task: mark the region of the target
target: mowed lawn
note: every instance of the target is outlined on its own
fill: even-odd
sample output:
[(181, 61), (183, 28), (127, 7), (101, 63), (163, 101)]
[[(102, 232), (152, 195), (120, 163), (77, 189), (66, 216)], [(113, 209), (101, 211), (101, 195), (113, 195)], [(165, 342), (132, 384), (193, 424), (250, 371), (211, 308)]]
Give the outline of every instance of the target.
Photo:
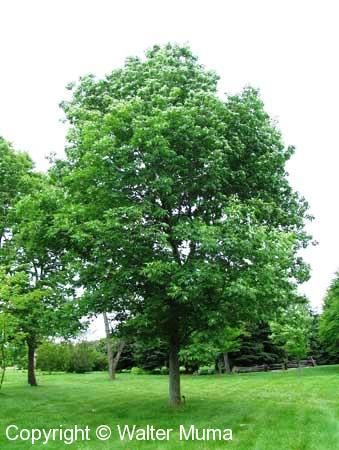
[[(3, 390), (0, 394), (0, 449), (28, 449), (32, 448), (63, 449), (126, 449), (130, 450), (149, 449), (207, 449), (306, 450), (339, 449), (339, 365), (306, 369), (282, 372), (218, 376), (182, 376), (182, 390), (186, 398), (186, 405), (176, 410), (171, 410), (167, 405), (167, 376), (119, 374), (117, 381), (109, 382), (105, 373), (39, 375), (39, 388), (25, 386), (25, 374), (11, 371), (7, 375)], [(28, 442), (16, 441), (9, 442), (5, 435), (5, 428), (11, 424), (30, 429), (68, 428), (89, 426), (91, 440), (86, 442), (78, 441), (70, 445), (55, 441), (47, 444), (37, 443), (33, 446)], [(173, 428), (169, 441), (120, 441), (116, 428), (117, 424), (123, 425), (128, 424), (144, 428), (147, 424), (159, 428)], [(193, 424), (198, 428), (232, 428), (234, 441), (180, 441), (178, 431), (180, 424), (188, 427)], [(111, 438), (104, 443), (95, 439), (95, 428), (102, 424), (109, 425), (113, 430)]]

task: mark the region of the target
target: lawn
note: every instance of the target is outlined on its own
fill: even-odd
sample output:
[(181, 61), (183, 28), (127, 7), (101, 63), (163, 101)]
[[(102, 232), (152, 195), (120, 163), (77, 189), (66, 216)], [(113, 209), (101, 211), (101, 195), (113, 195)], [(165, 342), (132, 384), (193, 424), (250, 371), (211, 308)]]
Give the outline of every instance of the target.
[[(182, 391), (186, 398), (186, 405), (176, 410), (171, 410), (167, 405), (167, 376), (120, 374), (115, 382), (108, 381), (105, 373), (39, 375), (39, 388), (25, 386), (25, 374), (11, 371), (7, 375), (3, 390), (0, 394), (0, 449), (20, 450), (45, 448), (50, 449), (124, 449), (128, 450), (151, 449), (202, 449), (310, 450), (339, 449), (339, 365), (304, 369), (300, 374), (298, 370), (291, 370), (286, 373), (281, 372), (219, 376), (182, 376)], [(6, 440), (5, 428), (12, 423), (20, 429), (44, 429), (59, 428), (89, 427), (89, 441), (75, 442), (71, 446), (57, 440), (44, 445), (40, 441), (33, 446), (28, 442)], [(129, 424), (141, 427), (152, 425), (156, 428), (173, 429), (167, 441), (120, 441), (117, 430), (117, 425)], [(233, 429), (233, 441), (179, 441), (179, 425), (189, 428), (192, 424), (199, 428)], [(102, 442), (95, 439), (95, 428), (103, 424), (112, 427), (112, 436), (108, 441)]]

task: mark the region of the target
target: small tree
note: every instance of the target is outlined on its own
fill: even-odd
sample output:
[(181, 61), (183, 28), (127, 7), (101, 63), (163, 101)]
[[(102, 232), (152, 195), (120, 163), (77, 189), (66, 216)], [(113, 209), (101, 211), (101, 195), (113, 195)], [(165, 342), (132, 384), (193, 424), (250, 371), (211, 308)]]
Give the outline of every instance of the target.
[(13, 325), (9, 335), (12, 339), (20, 335), (27, 345), (28, 377), (28, 382), (32, 387), (37, 385), (35, 374), (35, 351), (41, 338), (50, 334), (52, 330), (51, 325), (54, 321), (53, 315), (54, 311), (48, 305), (47, 299), (51, 296), (49, 290), (45, 289), (32, 288), (27, 274), (23, 272), (17, 272), (12, 275), (0, 274), (0, 295), (7, 311), (8, 311), (13, 318)]
[(325, 297), (323, 313), (320, 318), (319, 331), (320, 340), (330, 355), (337, 358), (339, 357), (339, 272), (337, 272), (335, 277), (330, 286)]
[[(224, 369), (226, 373), (230, 373), (231, 369), (228, 354), (229, 352), (238, 350), (240, 345), (240, 338), (244, 333), (243, 329), (227, 326), (214, 329), (210, 329), (206, 332), (197, 332), (192, 334), (190, 344), (184, 347), (180, 352), (180, 360), (184, 362), (185, 365), (197, 368), (197, 366), (202, 365), (215, 364), (219, 356), (222, 355)], [(220, 362), (218, 360), (219, 368), (221, 370)]]
[(2, 286), (0, 286), (0, 294), (8, 310), (15, 319), (16, 333), (21, 333), (24, 337), (27, 345), (28, 365), (28, 383), (33, 386), (37, 385), (35, 374), (35, 353), (38, 346), (45, 338), (58, 334), (62, 336), (76, 333), (80, 327), (79, 320), (80, 313), (75, 302), (71, 302), (71, 289), (66, 288), (63, 272), (67, 272), (67, 260), (64, 250), (64, 236), (59, 233), (56, 224), (56, 219), (62, 197), (61, 193), (52, 185), (47, 177), (40, 176), (35, 178), (34, 187), (31, 193), (21, 198), (16, 203), (10, 214), (11, 226), (11, 238), (6, 247), (8, 252), (7, 269), (2, 275)]
[(281, 315), (277, 321), (271, 323), (272, 336), (272, 340), (283, 347), (287, 355), (297, 359), (299, 365), (301, 359), (307, 356), (309, 349), (312, 317), (308, 308), (305, 304), (300, 304), (291, 306), (285, 311)]
[(232, 352), (237, 351), (240, 347), (241, 342), (240, 339), (245, 333), (243, 329), (239, 328), (233, 328), (226, 326), (223, 331), (218, 340), (218, 345), (223, 355), (224, 369), (226, 373), (231, 373), (231, 368), (229, 358), (229, 353)]
[(202, 340), (200, 335), (197, 333), (192, 335), (190, 344), (187, 345), (181, 349), (179, 354), (180, 362), (185, 366), (186, 370), (192, 371), (196, 371), (201, 366), (205, 366), (214, 365), (215, 363), (218, 352), (218, 348), (216, 347), (214, 342)]
[[(12, 237), (12, 230), (10, 216), (14, 206), (22, 196), (29, 192), (32, 187), (33, 180), (36, 176), (33, 172), (33, 164), (29, 156), (25, 153), (15, 151), (9, 142), (0, 137), (0, 272), (8, 270), (9, 264), (9, 255), (8, 244)], [(7, 303), (1, 294), (1, 285), (0, 288), (0, 386), (0, 390), (3, 383), (8, 359), (9, 339), (14, 340), (13, 331), (14, 318), (8, 307)]]

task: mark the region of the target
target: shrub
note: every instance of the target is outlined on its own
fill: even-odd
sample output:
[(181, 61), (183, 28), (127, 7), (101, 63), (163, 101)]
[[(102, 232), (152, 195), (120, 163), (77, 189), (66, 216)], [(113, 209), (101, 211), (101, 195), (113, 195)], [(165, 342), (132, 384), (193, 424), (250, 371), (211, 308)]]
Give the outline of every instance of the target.
[(108, 362), (107, 355), (104, 354), (96, 350), (94, 350), (93, 354), (94, 358), (93, 369), (95, 371), (104, 371), (108, 370)]
[(179, 370), (181, 374), (186, 373), (186, 367), (184, 366), (180, 366)]
[(70, 346), (66, 344), (57, 344), (49, 342), (45, 342), (38, 348), (37, 355), (37, 368), (43, 371), (50, 372), (61, 371), (65, 371), (68, 369), (70, 361)]
[(95, 356), (96, 358), (95, 352), (91, 346), (87, 342), (83, 342), (72, 346), (71, 357), (68, 371), (73, 372), (80, 373), (84, 373), (90, 371), (92, 371), (95, 363)]
[(131, 374), (136, 375), (141, 375), (147, 373), (141, 368), (137, 367), (133, 367), (131, 370)]
[(198, 375), (208, 375), (215, 374), (215, 369), (216, 368), (207, 366), (203, 366), (198, 369)]
[(160, 373), (163, 375), (168, 375), (169, 373), (169, 369), (165, 366), (164, 366), (160, 369)]

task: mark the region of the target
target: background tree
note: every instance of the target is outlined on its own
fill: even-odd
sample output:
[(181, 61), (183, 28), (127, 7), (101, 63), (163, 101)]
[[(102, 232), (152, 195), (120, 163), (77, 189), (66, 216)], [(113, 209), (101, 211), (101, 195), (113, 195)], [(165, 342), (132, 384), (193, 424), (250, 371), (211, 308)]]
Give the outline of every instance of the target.
[(202, 339), (201, 333), (192, 333), (190, 340), (191, 341), (180, 349), (179, 356), (180, 362), (185, 368), (187, 372), (192, 372), (197, 373), (199, 367), (204, 366), (215, 366), (217, 356), (220, 351), (213, 340), (208, 340)]
[(170, 380), (170, 404), (180, 404), (179, 351), (189, 340), (192, 333), (213, 326), (207, 318), (221, 314), (220, 327), (232, 316), (233, 322), (267, 313), (281, 304), (292, 301), (296, 283), (307, 279), (307, 270), (296, 252), (309, 241), (303, 230), (307, 206), (289, 186), (284, 166), (294, 149), (284, 147), (280, 134), (270, 120), (256, 91), (248, 88), (238, 95), (220, 99), (217, 94), (217, 76), (200, 65), (188, 47), (169, 46), (156, 47), (147, 52), (145, 60), (130, 57), (122, 69), (115, 70), (101, 81), (92, 76), (82, 78), (78, 85), (70, 85), (74, 98), (63, 105), (70, 127), (66, 161), (55, 163), (54, 175), (60, 179), (67, 193), (66, 222), (76, 244), (80, 278), (87, 291), (97, 293), (112, 306), (105, 311), (129, 311), (138, 323), (168, 344)]
[(238, 328), (232, 328), (228, 326), (224, 328), (224, 329), (217, 342), (223, 357), (224, 369), (226, 373), (231, 373), (231, 367), (229, 357), (229, 353), (234, 351), (239, 350), (241, 342), (240, 339), (245, 333), (244, 329)]
[(238, 366), (250, 366), (280, 363), (284, 360), (285, 353), (282, 347), (273, 342), (271, 338), (272, 332), (268, 322), (264, 321), (260, 321), (246, 324), (245, 333), (240, 338), (240, 342), (238, 350), (230, 352), (230, 356), (231, 364)]
[(119, 361), (124, 348), (126, 344), (126, 340), (123, 336), (118, 337), (116, 332), (116, 336), (114, 336), (114, 331), (112, 325), (112, 320), (108, 316), (107, 312), (103, 312), (103, 316), (105, 329), (106, 339), (106, 344), (108, 363), (108, 368), (109, 376), (110, 380), (114, 380), (116, 377), (116, 372)]
[(167, 343), (156, 337), (152, 339), (150, 336), (148, 339), (143, 339), (136, 333), (134, 341), (130, 344), (132, 353), (133, 361), (132, 366), (136, 366), (141, 368), (147, 371), (151, 371), (155, 369), (160, 369), (163, 367), (168, 365), (168, 348)]
[(329, 364), (334, 364), (339, 362), (339, 351), (336, 359), (336, 355), (332, 353), (332, 354), (327, 351), (326, 346), (323, 345), (322, 340), (320, 334), (320, 319), (321, 315), (312, 311), (311, 310), (311, 314), (312, 322), (311, 320), (310, 339), (310, 354), (315, 360), (318, 365)]
[(42, 307), (44, 298), (48, 295), (47, 291), (40, 289), (31, 289), (29, 279), (24, 272), (18, 272), (13, 275), (2, 275), (1, 280), (0, 293), (5, 310), (9, 312), (14, 319), (15, 326), (12, 330), (13, 335), (8, 335), (13, 338), (19, 334), (23, 337), (27, 345), (28, 351), (28, 383), (32, 386), (36, 386), (34, 353), (37, 345), (37, 341), (44, 324), (47, 329), (47, 324), (45, 324), (46, 314)]
[[(191, 370), (197, 370), (201, 366), (213, 365), (217, 364), (220, 372), (222, 368), (222, 366), (227, 374), (231, 372), (229, 357), (229, 352), (238, 350), (241, 342), (240, 337), (244, 334), (244, 330), (240, 328), (232, 328), (229, 326), (225, 326), (222, 328), (211, 328), (204, 332), (198, 332), (192, 333), (189, 344), (184, 347), (180, 352), (180, 360)], [(222, 362), (219, 360), (221, 355)]]
[(12, 237), (8, 245), (10, 256), (8, 270), (8, 274), (3, 277), (3, 298), (7, 308), (15, 318), (16, 332), (24, 335), (27, 346), (28, 362), (28, 383), (33, 386), (37, 384), (34, 364), (35, 352), (42, 339), (57, 333), (61, 335), (73, 334), (79, 327), (79, 315), (76, 302), (70, 302), (70, 291), (65, 288), (62, 272), (67, 264), (64, 251), (65, 245), (63, 241), (64, 237), (59, 231), (56, 225), (56, 216), (62, 200), (62, 195), (55, 187), (50, 184), (48, 178), (41, 176), (36, 178), (33, 188), (30, 193), (22, 197), (16, 204), (10, 215)]
[(325, 297), (324, 308), (323, 312), (320, 318), (319, 331), (320, 338), (323, 345), (330, 355), (335, 358), (339, 358), (339, 272), (337, 272), (335, 277), (330, 286)]
[(307, 305), (303, 304), (291, 305), (285, 312), (284, 310), (277, 321), (271, 323), (272, 336), (272, 340), (283, 347), (287, 355), (288, 356), (297, 359), (299, 365), (301, 359), (306, 357), (309, 351), (311, 326), (312, 318)]
[[(0, 137), (0, 272), (8, 270), (10, 264), (9, 261), (8, 243), (12, 237), (12, 233), (10, 215), (16, 202), (31, 189), (33, 180), (36, 176), (33, 171), (33, 165), (32, 161), (26, 153), (16, 151), (9, 142)], [(7, 363), (9, 357), (8, 353), (10, 345), (10, 340), (14, 340), (13, 331), (13, 327), (14, 319), (0, 293), (0, 359), (2, 371), (0, 375), (0, 388), (3, 382)]]

